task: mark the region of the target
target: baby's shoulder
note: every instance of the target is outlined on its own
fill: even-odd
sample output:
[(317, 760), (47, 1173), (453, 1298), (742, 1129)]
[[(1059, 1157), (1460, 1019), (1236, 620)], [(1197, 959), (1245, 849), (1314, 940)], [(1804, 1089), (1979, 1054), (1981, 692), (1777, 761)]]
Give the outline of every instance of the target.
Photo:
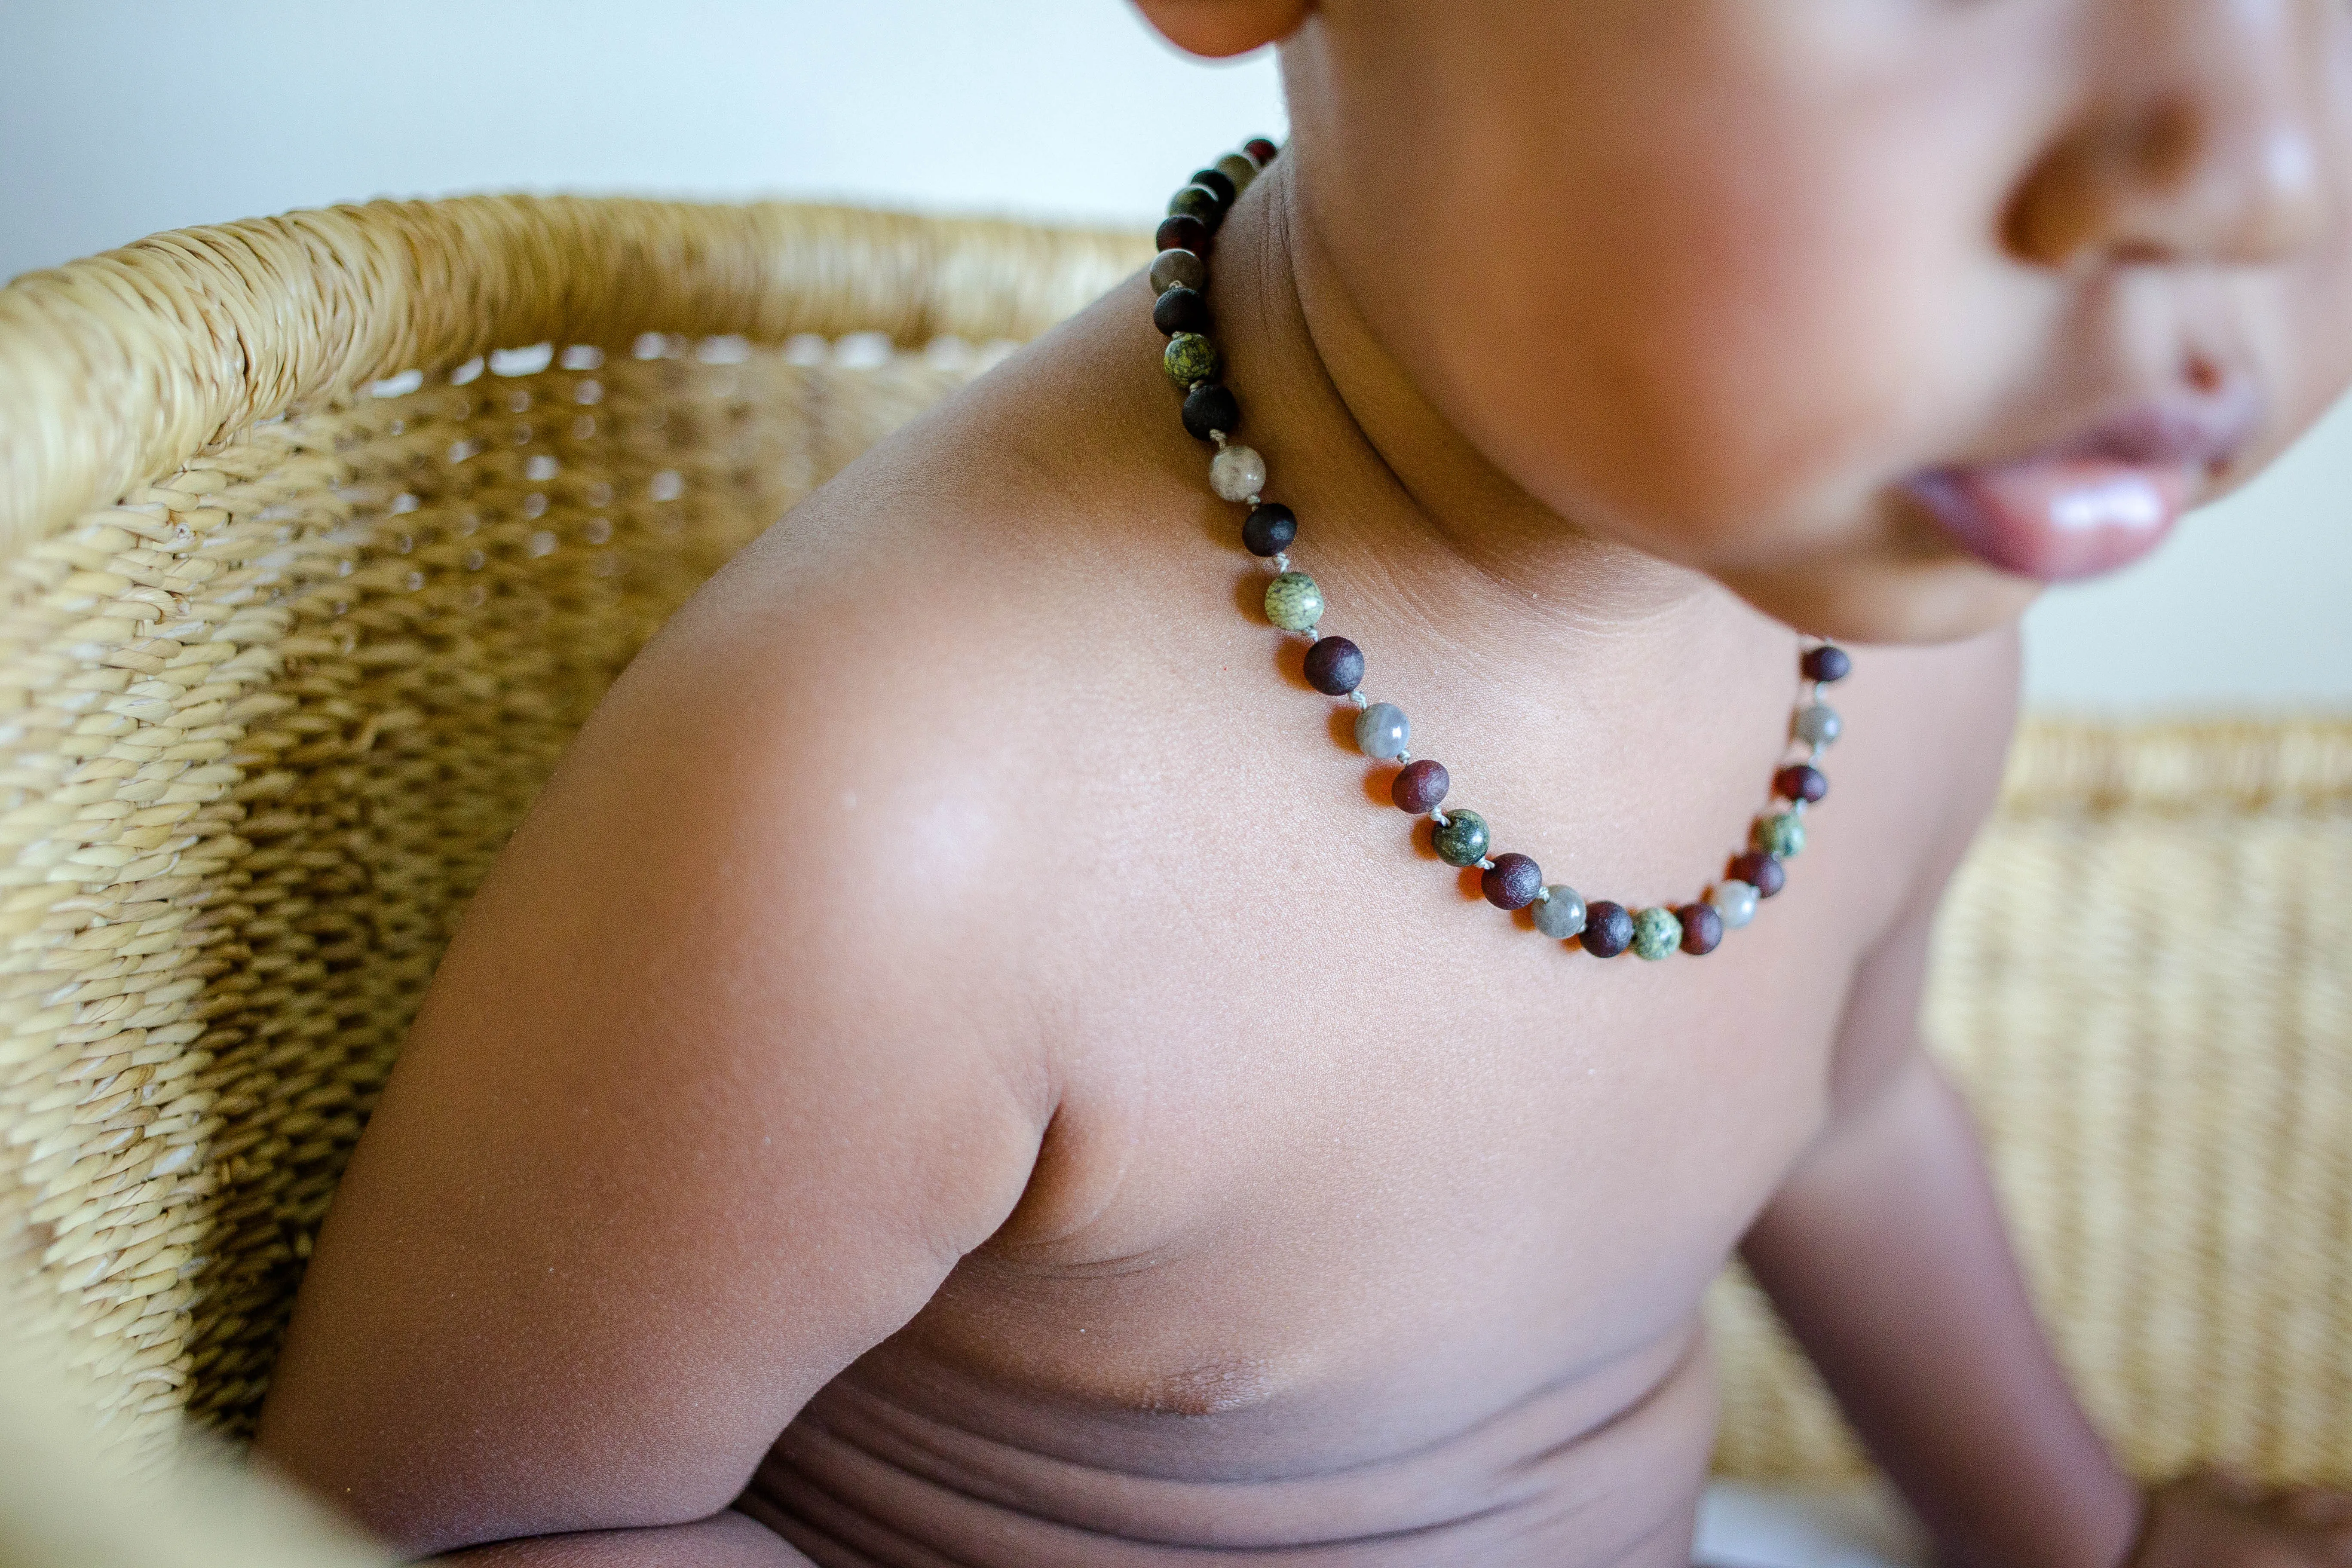
[(1006, 440), (983, 401), (977, 412), (950, 409), (866, 455), (743, 550), (663, 630), (616, 686), (600, 722), (641, 712), (703, 754), (703, 773), (737, 796), (736, 809), (798, 822), (803, 833), (779, 875), (858, 902), (895, 903), (898, 917), (971, 944), (1014, 943), (1041, 889), (1099, 814), (1104, 771), (1126, 765), (1148, 731), (1153, 555), (1106, 536), (1135, 510), (1129, 498), (1093, 491)]

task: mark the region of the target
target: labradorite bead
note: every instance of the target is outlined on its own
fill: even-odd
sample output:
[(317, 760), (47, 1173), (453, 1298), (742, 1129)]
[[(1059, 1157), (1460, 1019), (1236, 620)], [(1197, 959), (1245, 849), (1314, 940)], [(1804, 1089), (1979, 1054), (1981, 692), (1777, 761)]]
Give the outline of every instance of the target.
[(1285, 572), (1270, 581), (1265, 595), (1265, 614), (1274, 625), (1287, 631), (1301, 632), (1309, 630), (1319, 621), (1324, 605), (1319, 589), (1311, 577), (1303, 573)]
[(1238, 185), (1223, 170), (1213, 166), (1195, 171), (1191, 177), (1191, 184), (1208, 189), (1216, 196), (1221, 208), (1230, 207), (1238, 195)]
[(1623, 952), (1634, 939), (1634, 921), (1631, 913), (1619, 904), (1607, 900), (1595, 900), (1587, 905), (1585, 926), (1579, 939), (1584, 951), (1598, 958), (1612, 958)]
[(1150, 268), (1149, 280), (1155, 298), (1171, 288), (1181, 287), (1198, 291), (1205, 288), (1208, 270), (1199, 256), (1189, 250), (1175, 248), (1160, 251)]
[(1245, 548), (1257, 556), (1269, 557), (1287, 549), (1294, 541), (1297, 532), (1296, 516), (1289, 508), (1279, 503), (1266, 502), (1254, 508), (1244, 525), (1243, 539)]
[(1801, 661), (1801, 668), (1807, 678), (1823, 684), (1832, 683), (1842, 679), (1851, 671), (1851, 658), (1843, 649), (1832, 645), (1824, 645), (1806, 652)]
[(1758, 818), (1754, 826), (1753, 841), (1757, 849), (1778, 859), (1791, 858), (1801, 852), (1805, 842), (1802, 821), (1794, 813), (1769, 813)]
[(1310, 685), (1326, 695), (1342, 698), (1359, 688), (1364, 674), (1364, 658), (1357, 645), (1348, 638), (1333, 636), (1320, 638), (1308, 648), (1304, 662), (1304, 675)]
[(1218, 356), (1213, 343), (1204, 336), (1191, 332), (1179, 332), (1170, 339), (1163, 358), (1164, 368), (1171, 380), (1181, 386), (1189, 387), (1196, 383), (1214, 380), (1218, 368)]
[(1211, 488), (1222, 500), (1236, 502), (1254, 500), (1265, 485), (1266, 470), (1263, 458), (1255, 449), (1244, 445), (1231, 444), (1220, 450), (1212, 460), (1210, 478)]
[(1170, 216), (1191, 216), (1213, 227), (1223, 205), (1214, 192), (1204, 186), (1188, 184), (1171, 197), (1167, 210)]
[(1185, 396), (1181, 410), (1181, 419), (1186, 430), (1197, 439), (1206, 441), (1213, 438), (1213, 432), (1221, 432), (1230, 437), (1236, 432), (1241, 418), (1237, 400), (1229, 388), (1218, 383), (1202, 383), (1190, 388)]
[(1443, 765), (1433, 759), (1418, 759), (1402, 767), (1391, 784), (1391, 799), (1400, 809), (1417, 815), (1433, 811), (1442, 803), (1450, 786), (1450, 777)]
[(1474, 812), (1457, 809), (1447, 814), (1447, 822), (1434, 829), (1432, 847), (1445, 863), (1460, 868), (1473, 867), (1484, 858), (1490, 840), (1490, 833), (1485, 819)]
[(1482, 877), (1482, 892), (1489, 902), (1508, 911), (1532, 904), (1543, 884), (1538, 864), (1524, 854), (1509, 852), (1495, 858)]
[(1276, 144), (1269, 139), (1262, 136), (1251, 138), (1244, 143), (1242, 150), (1254, 159), (1262, 170), (1276, 158), (1279, 150)]
[(1793, 727), (1796, 737), (1807, 744), (1826, 745), (1836, 741), (1842, 730), (1842, 721), (1835, 710), (1823, 704), (1816, 703), (1801, 710), (1796, 715)]
[(1755, 888), (1760, 899), (1769, 899), (1783, 889), (1786, 879), (1785, 869), (1779, 860), (1768, 853), (1751, 852), (1734, 857), (1727, 868), (1730, 877)]
[(1751, 922), (1757, 911), (1759, 895), (1757, 887), (1735, 878), (1717, 883), (1709, 892), (1707, 898), (1727, 929), (1739, 929)]
[(1819, 770), (1807, 764), (1796, 764), (1780, 770), (1775, 776), (1774, 786), (1776, 794), (1787, 800), (1814, 803), (1825, 797), (1828, 786), (1826, 776)]
[(1180, 285), (1171, 287), (1160, 294), (1154, 306), (1152, 318), (1155, 327), (1166, 336), (1180, 332), (1205, 333), (1209, 325), (1209, 313), (1204, 298), (1193, 289)]
[(1579, 935), (1585, 928), (1587, 917), (1585, 902), (1576, 889), (1565, 884), (1552, 884), (1545, 889), (1547, 897), (1533, 903), (1532, 911), (1537, 929), (1545, 936), (1561, 940)]
[(1382, 760), (1394, 758), (1408, 749), (1410, 722), (1403, 711), (1394, 704), (1376, 701), (1358, 713), (1354, 729), (1356, 743), (1366, 755)]
[(1197, 217), (1188, 215), (1179, 215), (1165, 218), (1155, 233), (1155, 243), (1160, 250), (1181, 249), (1205, 257), (1210, 235), (1209, 226)]
[(1228, 178), (1238, 194), (1245, 191), (1256, 176), (1259, 167), (1245, 155), (1238, 153), (1230, 153), (1217, 159), (1213, 167)]
[(1725, 927), (1719, 912), (1709, 903), (1700, 902), (1679, 907), (1674, 912), (1682, 929), (1680, 946), (1684, 952), (1701, 957), (1713, 951), (1721, 942)]
[(1666, 908), (1644, 908), (1634, 914), (1632, 949), (1638, 957), (1651, 961), (1663, 960), (1681, 946), (1684, 935), (1682, 924), (1674, 912)]

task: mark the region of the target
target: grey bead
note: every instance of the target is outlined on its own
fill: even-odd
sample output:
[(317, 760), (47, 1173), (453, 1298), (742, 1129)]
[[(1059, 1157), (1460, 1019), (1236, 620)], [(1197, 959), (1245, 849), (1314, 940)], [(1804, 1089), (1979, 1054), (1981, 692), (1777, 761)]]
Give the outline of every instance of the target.
[(1266, 468), (1261, 455), (1247, 446), (1231, 443), (1218, 452), (1212, 460), (1211, 485), (1213, 491), (1224, 500), (1238, 502), (1248, 500), (1261, 492), (1266, 481)]
[(1536, 901), (1530, 908), (1537, 928), (1545, 936), (1562, 940), (1580, 934), (1586, 922), (1585, 901), (1576, 889), (1565, 884), (1551, 884), (1545, 889), (1546, 897)]
[(1194, 252), (1181, 249), (1171, 249), (1160, 252), (1151, 265), (1149, 277), (1155, 299), (1172, 287), (1181, 287), (1198, 291), (1205, 286), (1207, 276), (1205, 265)]
[(1240, 193), (1246, 190), (1258, 173), (1257, 165), (1244, 153), (1230, 153), (1216, 160), (1212, 166), (1233, 181), (1237, 198)]
[(1716, 885), (1707, 895), (1707, 901), (1715, 908), (1727, 929), (1738, 929), (1751, 922), (1758, 910), (1759, 893), (1758, 888), (1742, 880), (1728, 879)]
[(1402, 710), (1391, 703), (1376, 701), (1359, 713), (1355, 726), (1356, 742), (1365, 754), (1377, 759), (1393, 759), (1407, 749), (1410, 727), (1408, 719)]
[(1842, 721), (1835, 710), (1824, 704), (1815, 703), (1801, 710), (1796, 714), (1793, 727), (1796, 737), (1807, 744), (1826, 745), (1834, 742), (1842, 732)]

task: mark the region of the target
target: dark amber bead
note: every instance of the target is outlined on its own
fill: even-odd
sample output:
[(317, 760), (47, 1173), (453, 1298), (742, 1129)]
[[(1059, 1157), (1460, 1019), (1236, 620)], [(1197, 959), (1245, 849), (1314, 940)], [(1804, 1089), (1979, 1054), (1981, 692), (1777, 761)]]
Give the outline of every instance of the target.
[(1482, 891), (1488, 901), (1499, 908), (1511, 911), (1531, 904), (1544, 885), (1539, 867), (1531, 858), (1513, 851), (1494, 858), (1482, 878)]
[(1588, 902), (1585, 926), (1578, 939), (1584, 951), (1598, 958), (1613, 957), (1624, 952), (1633, 940), (1634, 923), (1632, 914), (1621, 905), (1608, 900)]
[(1304, 660), (1304, 673), (1309, 684), (1328, 696), (1343, 697), (1358, 689), (1364, 675), (1364, 658), (1360, 649), (1347, 637), (1335, 636), (1321, 637), (1309, 647)]
[(1786, 874), (1782, 864), (1777, 858), (1759, 852), (1748, 852), (1734, 858), (1728, 867), (1729, 877), (1755, 887), (1761, 898), (1769, 899), (1780, 892), (1785, 885)]
[(1153, 324), (1165, 335), (1185, 332), (1205, 333), (1209, 329), (1209, 313), (1204, 296), (1191, 289), (1178, 286), (1165, 290), (1155, 303), (1152, 315)]
[(1199, 218), (1189, 215), (1171, 216), (1159, 226), (1154, 238), (1160, 250), (1182, 249), (1199, 256), (1205, 255), (1210, 236), (1210, 227)]
[(1253, 509), (1244, 525), (1243, 542), (1251, 552), (1261, 557), (1270, 557), (1288, 548), (1297, 536), (1297, 521), (1291, 509), (1279, 503), (1266, 501)]
[(1194, 172), (1191, 177), (1191, 184), (1209, 189), (1217, 198), (1222, 206), (1231, 207), (1238, 195), (1232, 178), (1216, 168), (1202, 168)]
[(1782, 769), (1775, 775), (1774, 785), (1776, 793), (1783, 799), (1813, 803), (1823, 799), (1829, 787), (1826, 776), (1819, 770), (1808, 764), (1796, 764)]
[(1699, 902), (1680, 907), (1674, 911), (1681, 923), (1684, 934), (1680, 945), (1685, 953), (1704, 955), (1715, 950), (1721, 941), (1724, 930), (1719, 912), (1708, 903)]
[(1801, 659), (1802, 673), (1809, 679), (1821, 683), (1832, 683), (1844, 679), (1851, 671), (1851, 658), (1843, 649), (1832, 645), (1823, 645), (1808, 651)]
[(1450, 787), (1450, 778), (1445, 768), (1434, 760), (1418, 759), (1405, 765), (1391, 783), (1391, 798), (1400, 809), (1417, 815), (1433, 811), (1443, 802)]
[(1213, 433), (1221, 432), (1230, 437), (1237, 431), (1240, 420), (1240, 410), (1234, 395), (1222, 384), (1211, 382), (1196, 384), (1188, 390), (1181, 409), (1181, 420), (1188, 433), (1200, 440), (1206, 441), (1213, 438)]
[(1278, 148), (1271, 140), (1264, 137), (1254, 137), (1244, 144), (1243, 149), (1262, 169), (1271, 163), (1277, 155)]

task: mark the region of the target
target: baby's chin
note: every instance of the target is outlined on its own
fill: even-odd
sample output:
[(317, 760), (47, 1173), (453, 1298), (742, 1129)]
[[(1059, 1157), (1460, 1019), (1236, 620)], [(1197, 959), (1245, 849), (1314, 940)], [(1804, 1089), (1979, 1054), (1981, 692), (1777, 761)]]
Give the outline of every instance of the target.
[(2013, 624), (2041, 592), (2044, 584), (1963, 558), (1938, 558), (1815, 560), (1787, 567), (1724, 569), (1707, 574), (1758, 610), (1804, 634), (1854, 643), (1929, 645), (1962, 641)]
[(2248, 471), (2235, 463), (2255, 427), (2262, 400), (2242, 385), (2231, 393), (2144, 401), (2070, 438), (2018, 456), (1928, 468), (1878, 488), (1874, 500), (1854, 509), (1851, 525), (1802, 556), (1772, 565), (1728, 564), (1709, 574), (1763, 612), (1801, 629), (1858, 641), (1936, 644), (1981, 635), (2014, 620), (2048, 584), (2108, 576), (2159, 550), (2185, 512)]

